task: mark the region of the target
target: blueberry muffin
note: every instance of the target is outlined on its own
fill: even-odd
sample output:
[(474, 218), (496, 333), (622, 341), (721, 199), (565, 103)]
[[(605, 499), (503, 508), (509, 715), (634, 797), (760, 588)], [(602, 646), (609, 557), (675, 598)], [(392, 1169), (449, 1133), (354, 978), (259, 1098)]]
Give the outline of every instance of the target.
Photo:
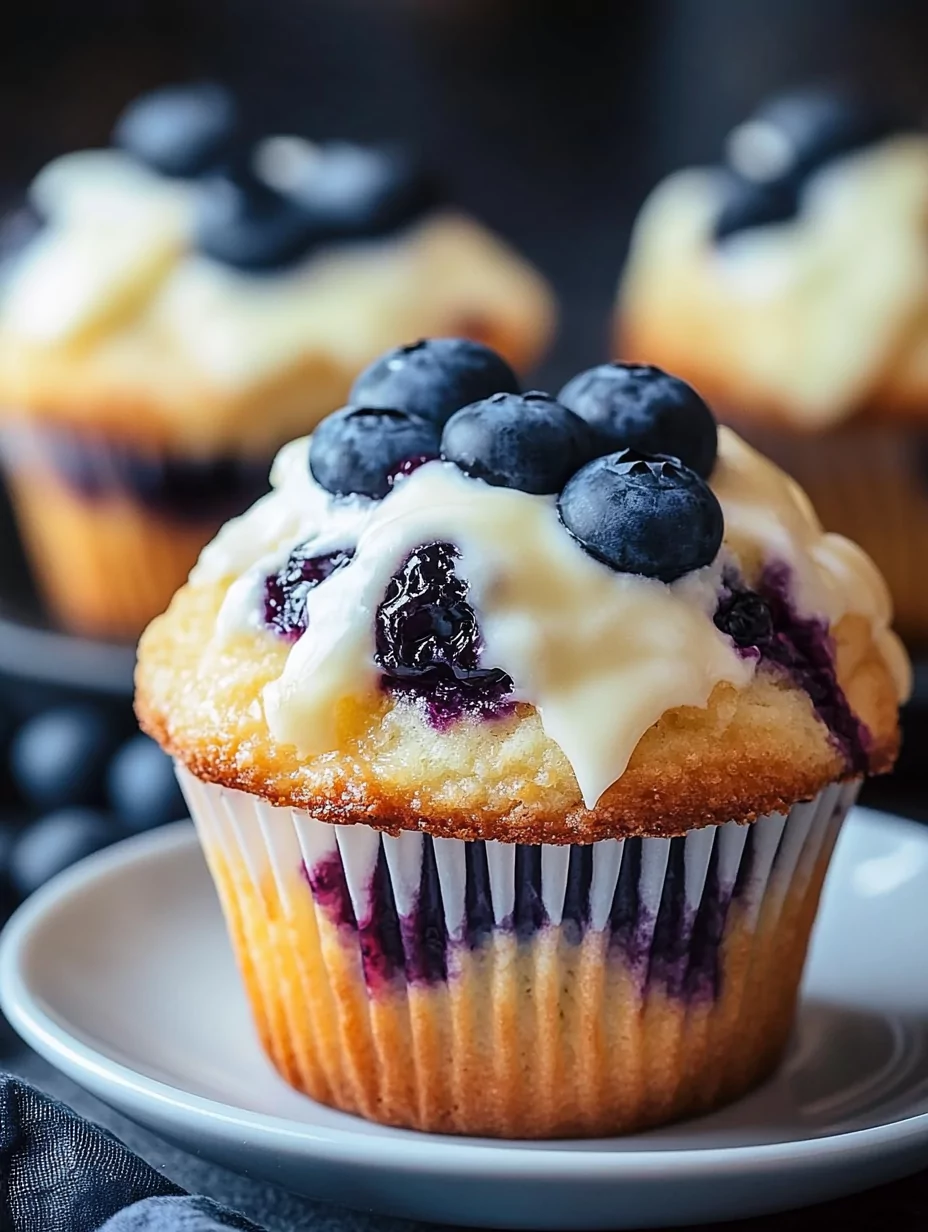
[(344, 402), (355, 375), (387, 346), (442, 332), (472, 336), (492, 344), (520, 368), (534, 363), (552, 329), (552, 300), (541, 277), (478, 223), (442, 204), (430, 180), (398, 151), (267, 139), (254, 146), (243, 142), (237, 106), (218, 86), (162, 90), (133, 103), (116, 126), (113, 149), (72, 154), (43, 169), (29, 192), (35, 232), (6, 263), (0, 299), (0, 377), (2, 452), (24, 536), (52, 607), (66, 626), (95, 635), (134, 637), (184, 580), (199, 551), (227, 518), (245, 509), (264, 491), (271, 458), (280, 446)]
[(619, 293), (615, 347), (622, 358), (663, 364), (695, 384), (723, 417), (801, 482), (828, 528), (853, 537), (873, 556), (891, 585), (900, 629), (913, 642), (928, 640), (928, 590), (921, 583), (921, 563), (928, 554), (928, 487), (925, 444), (928, 421), (928, 137), (915, 127), (834, 94), (814, 91), (772, 99), (729, 135), (724, 166), (678, 172), (657, 187), (639, 215)]
[(385, 1123), (431, 1131), (515, 1137), (586, 1136), (634, 1131), (730, 1101), (769, 1074), (787, 1042), (811, 927), (834, 841), (864, 776), (890, 770), (898, 747), (897, 707), (908, 688), (908, 660), (890, 629), (890, 598), (872, 562), (848, 540), (824, 532), (797, 484), (716, 421), (692, 387), (653, 368), (613, 366), (578, 375), (559, 395), (519, 391), (502, 359), (470, 343), (439, 340), (375, 363), (356, 388), (358, 399), (278, 455), (271, 494), (221, 532), (140, 646), (136, 708), (144, 729), (173, 755), (220, 896), (262, 1043), (284, 1078), (319, 1101)]

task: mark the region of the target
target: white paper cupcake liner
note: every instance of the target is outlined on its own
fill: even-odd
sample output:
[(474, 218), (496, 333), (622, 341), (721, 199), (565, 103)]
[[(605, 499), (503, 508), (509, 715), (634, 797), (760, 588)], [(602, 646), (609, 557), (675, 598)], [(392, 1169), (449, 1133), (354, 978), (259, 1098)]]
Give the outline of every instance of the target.
[(364, 825), (339, 826), (198, 780), (180, 767), (178, 772), (215, 879), (262, 1043), (284, 1078), (319, 1101), (384, 1122), (426, 1130), (513, 1137), (588, 1136), (637, 1130), (724, 1103), (759, 1082), (779, 1060), (789, 1035), (807, 944), (831, 850), (859, 784), (832, 785), (811, 802), (745, 826), (732, 823), (669, 839), (604, 840), (587, 846), (534, 846), (438, 839), (410, 831), (391, 837)]
[(340, 929), (357, 932), (368, 982), (401, 977), (413, 981), (448, 977), (456, 949), (477, 949), (494, 933), (510, 933), (523, 943), (544, 929), (557, 929), (577, 943), (588, 933), (605, 933), (641, 983), (659, 978), (672, 993), (706, 991), (718, 980), (717, 961), (731, 904), (736, 902), (739, 928), (753, 933), (763, 910), (767, 928), (773, 928), (789, 893), (802, 894), (821, 858), (828, 855), (859, 784), (831, 785), (812, 802), (796, 805), (787, 816), (773, 814), (747, 826), (735, 823), (698, 829), (682, 837), (605, 840), (586, 846), (528, 845), (435, 838), (413, 831), (391, 836), (363, 825), (329, 825), (302, 811), (275, 807), (248, 795), (202, 783), (180, 767), (179, 778), (206, 847), (221, 852), (225, 862), (245, 870), (256, 895), (271, 879), (285, 911), (293, 910), (293, 897), (311, 895), (317, 915)]

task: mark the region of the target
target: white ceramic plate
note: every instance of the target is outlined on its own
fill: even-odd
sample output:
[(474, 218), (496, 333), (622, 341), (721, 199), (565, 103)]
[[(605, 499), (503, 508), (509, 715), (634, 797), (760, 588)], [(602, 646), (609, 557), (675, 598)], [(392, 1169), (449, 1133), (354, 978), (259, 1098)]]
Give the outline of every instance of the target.
[(518, 1143), (424, 1135), (379, 1127), (317, 1105), (288, 1088), (265, 1061), (252, 1030), (214, 895), (191, 829), (186, 823), (139, 837), (81, 863), (37, 894), (17, 913), (0, 942), (0, 1003), (15, 1027), (40, 1054), (108, 1103), (189, 1150), (313, 1197), (413, 1218), (463, 1224), (541, 1228), (645, 1227), (726, 1219), (785, 1209), (859, 1190), (928, 1166), (928, 828), (859, 809), (842, 836), (814, 944), (794, 1046), (782, 1071), (765, 1088), (719, 1114), (633, 1138), (576, 1142)]

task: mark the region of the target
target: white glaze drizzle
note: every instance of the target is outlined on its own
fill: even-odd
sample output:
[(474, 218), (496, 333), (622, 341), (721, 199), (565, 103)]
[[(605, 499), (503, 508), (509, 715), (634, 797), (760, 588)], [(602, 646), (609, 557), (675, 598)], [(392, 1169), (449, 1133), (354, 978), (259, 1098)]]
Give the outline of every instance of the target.
[(439, 461), (420, 467), (381, 502), (336, 500), (319, 490), (309, 475), (305, 439), (285, 448), (272, 475), (276, 491), (224, 530), (204, 552), (191, 578), (194, 585), (235, 577), (219, 615), (216, 638), (260, 625), (260, 583), (295, 546), (310, 541), (315, 553), (355, 546), (354, 560), (309, 593), (309, 630), (290, 650), (282, 673), (264, 689), (264, 711), (272, 735), (308, 757), (330, 751), (336, 743), (339, 703), (364, 696), (377, 690), (380, 673), (374, 658), (375, 614), (391, 576), (414, 548), (434, 541), (454, 544), (484, 640), (483, 663), (503, 670), (514, 680), (514, 698), (534, 705), (547, 732), (569, 759), (588, 807), (622, 774), (641, 735), (668, 709), (684, 706), (704, 707), (718, 682), (744, 688), (756, 669), (712, 623), (725, 568), (775, 561), (790, 567), (798, 609), (833, 623), (852, 610), (868, 617), (904, 694), (906, 659), (889, 629), (890, 605), (882, 579), (864, 554), (838, 536), (824, 534), (805, 496), (784, 474), (723, 427), (713, 485), (726, 514), (726, 542), (715, 563), (671, 584), (611, 570), (588, 556), (560, 525), (554, 499), (486, 485)]

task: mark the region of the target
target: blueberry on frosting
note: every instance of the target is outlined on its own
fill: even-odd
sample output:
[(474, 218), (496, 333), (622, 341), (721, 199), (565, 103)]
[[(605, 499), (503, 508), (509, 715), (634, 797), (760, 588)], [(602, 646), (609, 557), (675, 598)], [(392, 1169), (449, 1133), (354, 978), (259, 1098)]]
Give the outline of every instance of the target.
[(670, 582), (713, 561), (721, 545), (724, 527), (722, 509), (714, 493), (702, 478), (675, 458), (654, 456), (629, 449), (593, 460), (569, 480), (558, 501), (559, 514), (565, 527), (589, 554), (618, 571), (642, 575)]
[(685, 382), (653, 366), (616, 363), (606, 363), (580, 373), (565, 385), (558, 396), (559, 401), (585, 420), (594, 430), (604, 453), (629, 448), (655, 454), (666, 454), (678, 458), (704, 479), (711, 474), (717, 454), (717, 426), (712, 412), (695, 390)]
[(802, 177), (828, 162), (874, 143), (902, 129), (904, 125), (897, 117), (839, 92), (822, 89), (810, 89), (779, 95), (762, 104), (751, 117), (732, 132), (727, 143), (728, 159), (733, 168), (748, 180), (773, 181), (787, 176)]
[(535, 494), (557, 493), (564, 484), (595, 452), (591, 431), (583, 420), (548, 394), (533, 391), (524, 395), (501, 393), (461, 409), (446, 424), (440, 441), (443, 459), (454, 463), (467, 474), (495, 486), (513, 488)]
[(384, 235), (414, 219), (436, 204), (438, 197), (436, 185), (407, 153), (399, 150), (369, 148), (346, 143), (333, 143), (323, 148), (301, 184), (294, 187), (293, 194), (316, 217), (332, 239)]
[(799, 208), (799, 182), (793, 175), (767, 182), (757, 182), (732, 175), (727, 177), (721, 207), (713, 227), (713, 236), (716, 242), (721, 242), (733, 235), (756, 228), (789, 221), (795, 217)]
[(338, 496), (356, 494), (378, 499), (387, 495), (398, 475), (408, 473), (416, 464), (439, 456), (439, 431), (433, 423), (405, 410), (348, 406), (324, 419), (313, 434), (310, 445), (309, 464), (312, 476), (321, 487)]
[(385, 353), (358, 376), (351, 390), (350, 400), (353, 404), (375, 407), (401, 407), (410, 412), (433, 421), (441, 427), (456, 410), (500, 392), (516, 393), (519, 389), (518, 380), (509, 365), (494, 351), (480, 343), (460, 338), (431, 338), (395, 348)]
[(307, 211), (263, 182), (243, 164), (205, 179), (200, 187), (196, 227), (197, 246), (201, 252), (219, 262), (244, 271), (273, 271), (290, 265), (307, 253), (320, 240), (320, 231), (315, 221)]
[(905, 128), (898, 118), (836, 92), (815, 89), (780, 95), (768, 101), (729, 135), (726, 153), (731, 172), (727, 179), (723, 203), (713, 231), (716, 242), (748, 229), (789, 220), (798, 213), (802, 186), (806, 178), (830, 161), (854, 152)]
[(238, 105), (231, 93), (216, 83), (205, 82), (183, 86), (169, 86), (147, 93), (130, 103), (118, 120), (113, 133), (113, 142), (162, 175), (181, 177), (196, 177), (220, 163), (236, 137), (239, 123)]

